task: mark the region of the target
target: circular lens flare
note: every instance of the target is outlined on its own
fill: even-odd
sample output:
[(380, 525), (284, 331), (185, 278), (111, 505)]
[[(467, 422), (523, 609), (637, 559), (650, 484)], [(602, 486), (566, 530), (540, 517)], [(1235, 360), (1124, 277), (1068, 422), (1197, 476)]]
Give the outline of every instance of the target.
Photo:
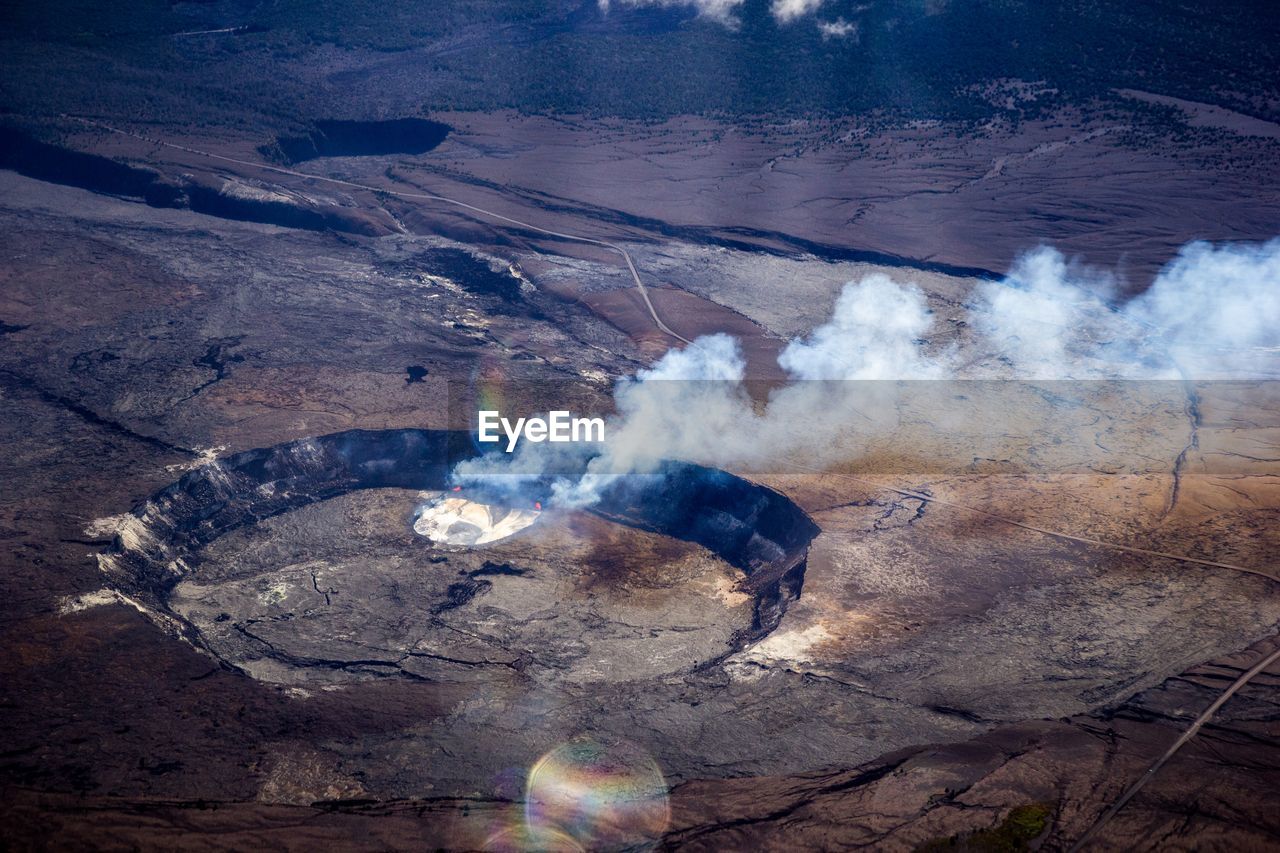
[(557, 853), (586, 853), (585, 849), (572, 837), (560, 830), (553, 827), (535, 829), (527, 826), (517, 826), (501, 830), (486, 838), (483, 849), (489, 853)]
[(560, 745), (543, 756), (530, 770), (526, 788), (526, 827), (533, 832), (558, 830), (569, 835), (586, 850), (638, 850), (655, 846), (668, 826), (670, 814), (666, 782), (656, 762), (645, 750), (629, 742), (580, 736)]

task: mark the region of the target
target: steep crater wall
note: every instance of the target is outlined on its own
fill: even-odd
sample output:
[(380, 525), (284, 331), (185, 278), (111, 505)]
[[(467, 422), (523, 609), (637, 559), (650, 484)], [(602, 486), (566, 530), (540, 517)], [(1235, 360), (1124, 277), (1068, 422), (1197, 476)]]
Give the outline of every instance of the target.
[[(573, 543), (529, 542), (529, 569), (520, 564), (523, 544), (509, 544), (505, 553), (515, 566), (479, 562), (486, 549), (468, 555), (439, 551), (421, 537), (377, 542), (343, 559), (322, 543), (292, 542), (292, 565), (268, 569), (275, 579), (220, 576), (207, 568), (207, 550), (221, 537), (362, 489), (445, 490), (454, 464), (477, 454), (468, 432), (405, 429), (343, 432), (240, 453), (193, 470), (122, 517), (114, 543), (99, 559), (118, 589), (143, 604), (175, 631), (230, 664), (274, 681), (306, 680), (299, 671), (340, 671), (340, 678), (403, 674), (429, 678), (453, 677), (460, 668), (495, 665), (521, 670), (529, 664), (511, 648), (548, 649), (541, 664), (575, 680), (608, 680), (627, 672), (637, 677), (707, 665), (770, 633), (801, 591), (808, 548), (819, 529), (797, 505), (773, 490), (712, 468), (667, 461), (657, 473), (622, 479), (590, 511), (597, 537), (621, 526), (635, 537), (595, 562), (646, 565), (641, 549), (674, 539), (706, 548), (707, 558), (685, 555), (677, 576), (666, 581), (664, 603), (643, 605), (651, 579), (601, 573), (581, 596), (572, 571), (534, 553), (564, 553), (566, 566), (574, 562)], [(413, 637), (382, 634), (343, 644), (325, 638), (379, 629), (371, 626), (414, 622)], [(512, 617), (524, 601), (544, 597), (542, 616)], [(630, 636), (645, 613), (658, 614), (652, 629)], [(384, 562), (356, 580), (351, 568), (380, 560)], [(455, 639), (462, 633), (477, 636), (477, 643), (462, 649)], [(335, 526), (318, 516), (307, 531)], [(733, 590), (724, 589), (726, 572), (737, 573)], [(338, 607), (331, 598), (341, 583), (347, 584)], [(270, 657), (268, 669), (253, 665)]]
[(274, 146), (266, 146), (261, 150), (264, 154), (291, 164), (324, 157), (373, 156), (397, 154), (416, 155), (432, 150), (444, 140), (452, 128), (446, 124), (421, 118), (400, 118), (380, 121), (318, 120), (306, 134), (278, 137)]
[(138, 199), (152, 207), (182, 209), (221, 218), (315, 231), (334, 231), (372, 236), (390, 233), (392, 226), (373, 215), (354, 208), (318, 202), (296, 193), (289, 195), (231, 181), (187, 175), (166, 175), (155, 169), (137, 165), (43, 141), (21, 129), (0, 125), (0, 167), (35, 179), (109, 195)]

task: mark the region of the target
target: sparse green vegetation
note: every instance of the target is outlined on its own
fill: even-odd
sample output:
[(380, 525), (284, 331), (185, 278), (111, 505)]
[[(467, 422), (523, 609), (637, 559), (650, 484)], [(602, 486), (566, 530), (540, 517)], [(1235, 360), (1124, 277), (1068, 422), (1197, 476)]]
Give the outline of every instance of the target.
[(1052, 813), (1052, 805), (1045, 803), (1037, 803), (1015, 807), (1002, 822), (993, 828), (980, 830), (968, 835), (936, 839), (917, 847), (918, 853), (943, 853), (947, 851), (961, 851), (965, 853), (1019, 853), (1030, 849), (1029, 843), (1040, 835), (1047, 826)]

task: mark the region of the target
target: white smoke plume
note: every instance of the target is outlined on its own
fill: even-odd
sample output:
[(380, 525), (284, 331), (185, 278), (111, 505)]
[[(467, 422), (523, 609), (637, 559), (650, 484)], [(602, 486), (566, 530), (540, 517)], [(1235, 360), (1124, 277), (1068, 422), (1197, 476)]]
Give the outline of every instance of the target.
[(835, 21), (819, 21), (817, 25), (825, 41), (833, 38), (858, 40), (860, 35), (860, 24), (856, 22), (850, 22), (839, 16)]
[[(746, 0), (597, 0), (600, 10), (607, 12), (614, 3), (625, 6), (689, 7), (696, 9), (699, 15), (732, 26), (738, 22), (736, 14)], [(824, 4), (825, 0), (771, 0), (770, 12), (779, 24), (789, 24), (816, 11)], [(842, 20), (834, 24), (822, 24), (824, 35), (844, 36), (856, 31), (858, 25), (846, 23)]]
[(668, 7), (692, 7), (702, 16), (731, 26), (737, 23), (736, 13), (746, 0), (598, 0), (598, 7), (606, 13), (614, 1), (622, 6), (643, 7), (647, 6)]
[(875, 274), (856, 282), (847, 283), (837, 301), (830, 321), (814, 330), (808, 338), (793, 340), (780, 355), (778, 364), (793, 377), (802, 380), (862, 380), (908, 377), (923, 379), (941, 378), (946, 374), (943, 366), (923, 353), (921, 342), (933, 322), (924, 294), (913, 284), (897, 285), (887, 275)]
[(789, 23), (799, 18), (807, 15), (815, 11), (823, 4), (824, 0), (772, 0), (770, 10), (775, 19), (782, 23)]
[[(878, 273), (844, 285), (829, 321), (785, 346), (778, 363), (794, 381), (775, 389), (763, 403), (751, 400), (742, 383), (746, 368), (737, 340), (722, 334), (702, 337), (683, 350), (671, 350), (651, 368), (618, 385), (604, 452), (590, 459), (580, 451), (525, 444), (509, 459), (486, 459), (458, 467), (457, 477), (472, 481), (499, 473), (514, 475), (507, 482), (553, 479), (554, 503), (564, 506), (589, 506), (617, 476), (651, 471), (662, 459), (674, 458), (741, 470), (791, 459), (810, 467), (858, 457), (919, 413), (905, 412), (897, 380), (944, 379), (1280, 379), (1280, 239), (1261, 245), (1186, 246), (1141, 296), (1114, 306), (1114, 281), (1108, 276), (1071, 263), (1053, 249), (1043, 247), (1020, 258), (1003, 281), (980, 284), (965, 311), (976, 340), (945, 342), (922, 289)], [(993, 428), (990, 447), (966, 447), (965, 453), (1000, 458), (1000, 431)], [(944, 415), (939, 409), (923, 412), (935, 432)], [(982, 430), (965, 441), (986, 441)], [(939, 400), (955, 395), (946, 387)]]
[(1280, 351), (1280, 239), (1261, 245), (1227, 245), (1216, 247), (1206, 243), (1195, 243), (1185, 248), (1162, 272), (1151, 288), (1133, 301), (1127, 310), (1134, 321), (1156, 331), (1166, 343), (1171, 360), (1191, 378), (1274, 375)]
[(1018, 259), (1006, 280), (981, 287), (970, 309), (974, 324), (1003, 358), (1003, 367), (985, 365), (959, 375), (1052, 379), (1118, 378), (1151, 379), (1216, 379), (1276, 377), (1277, 348), (1280, 344), (1280, 243), (1280, 238), (1264, 244), (1188, 244), (1157, 276), (1145, 293), (1114, 308), (1114, 282), (1109, 276), (1071, 264), (1055, 249), (1041, 248)]
[(1004, 362), (1020, 377), (1045, 379), (1066, 378), (1073, 366), (1079, 368), (1079, 359), (1073, 359), (1072, 350), (1080, 350), (1074, 338), (1087, 328), (1106, 328), (1114, 323), (1105, 302), (1113, 288), (1108, 279), (1068, 265), (1066, 258), (1054, 249), (1042, 248), (1018, 258), (1003, 282), (987, 284), (980, 289), (970, 312), (974, 324), (1004, 358)]

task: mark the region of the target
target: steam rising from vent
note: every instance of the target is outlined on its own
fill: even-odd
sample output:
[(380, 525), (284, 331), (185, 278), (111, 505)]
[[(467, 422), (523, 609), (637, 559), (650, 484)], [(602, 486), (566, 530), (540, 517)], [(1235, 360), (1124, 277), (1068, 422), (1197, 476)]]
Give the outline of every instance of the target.
[(722, 468), (751, 468), (793, 457), (810, 466), (858, 456), (861, 442), (872, 442), (899, 423), (894, 384), (847, 380), (988, 379), (1280, 379), (1280, 239), (1259, 245), (1187, 245), (1143, 294), (1116, 308), (1113, 278), (1069, 262), (1058, 251), (1043, 247), (1020, 258), (1004, 281), (979, 284), (965, 310), (965, 324), (975, 337), (944, 340), (923, 292), (911, 282), (900, 284), (879, 273), (844, 285), (830, 320), (784, 347), (778, 363), (794, 381), (774, 390), (762, 406), (752, 401), (742, 384), (746, 368), (737, 340), (722, 334), (700, 337), (684, 350), (671, 350), (652, 367), (619, 384), (615, 392), (616, 414), (605, 429), (608, 441), (603, 452), (578, 445), (523, 445), (515, 454), (471, 460), (454, 470), (458, 481), (518, 490), (535, 481), (549, 486), (555, 505), (582, 506), (596, 502), (600, 489), (624, 475), (651, 473), (662, 459), (677, 458)]
[(885, 275), (877, 274), (846, 284), (837, 301), (832, 319), (818, 328), (806, 339), (793, 340), (779, 357), (779, 363), (793, 378), (803, 380), (861, 380), (908, 377), (916, 379), (942, 378), (946, 372), (939, 360), (925, 356), (920, 342), (933, 323), (924, 294), (913, 284), (897, 285)]
[(1074, 266), (1054, 249), (1042, 248), (1020, 259), (1004, 282), (988, 284), (981, 289), (971, 313), (979, 330), (993, 343), (1008, 367), (992, 375), (1055, 379), (1111, 377), (1213, 379), (1275, 377), (1280, 370), (1276, 349), (1280, 342), (1280, 239), (1259, 245), (1189, 244), (1157, 277), (1147, 291), (1117, 309), (1107, 308), (1114, 295), (1114, 281), (1107, 275)]

